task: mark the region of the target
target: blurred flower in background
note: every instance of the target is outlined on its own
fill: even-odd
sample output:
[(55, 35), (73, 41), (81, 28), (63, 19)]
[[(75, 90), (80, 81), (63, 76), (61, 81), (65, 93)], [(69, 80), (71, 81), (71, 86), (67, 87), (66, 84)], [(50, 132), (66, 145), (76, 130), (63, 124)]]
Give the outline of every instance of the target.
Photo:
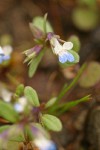
[(11, 58), (12, 48), (10, 45), (5, 45), (7, 46), (0, 47), (0, 64), (1, 64), (5, 61), (9, 60)]
[(37, 138), (34, 140), (34, 144), (36, 144), (36, 145), (39, 149), (40, 150), (56, 150), (57, 149), (55, 143), (53, 141), (49, 140), (42, 136), (42, 137)]
[(26, 104), (27, 106), (27, 101), (25, 97), (23, 97), (25, 96), (21, 97), (18, 99), (19, 100), (15, 102), (14, 107), (15, 110), (20, 113), (24, 111)]

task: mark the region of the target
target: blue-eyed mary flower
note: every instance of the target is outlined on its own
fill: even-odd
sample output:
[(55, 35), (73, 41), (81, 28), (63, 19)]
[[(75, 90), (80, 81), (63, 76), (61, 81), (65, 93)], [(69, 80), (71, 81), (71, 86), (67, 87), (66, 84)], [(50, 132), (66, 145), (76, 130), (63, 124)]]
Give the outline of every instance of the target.
[(54, 35), (52, 34), (48, 34), (48, 38), (50, 42), (53, 53), (57, 55), (59, 60), (61, 63), (70, 62), (74, 62), (74, 57), (70, 52), (70, 51), (73, 47), (73, 43), (71, 42), (67, 42), (63, 41), (64, 43), (62, 44), (58, 41), (62, 41), (63, 40), (61, 40)]
[(6, 46), (0, 47), (0, 64), (1, 64), (5, 61), (10, 59), (10, 56), (12, 52), (12, 47), (8, 45)]
[(34, 139), (32, 143), (34, 143), (39, 150), (57, 150), (56, 144), (50, 139), (50, 136), (46, 130), (44, 130), (44, 129), (40, 124), (36, 124), (35, 126), (35, 123), (33, 127), (33, 125), (29, 126), (31, 127), (31, 131), (33, 134), (34, 135), (35, 135)]
[(40, 150), (57, 150), (56, 146), (54, 142), (45, 138), (45, 137), (42, 136), (37, 138), (34, 140), (34, 142), (39, 149)]

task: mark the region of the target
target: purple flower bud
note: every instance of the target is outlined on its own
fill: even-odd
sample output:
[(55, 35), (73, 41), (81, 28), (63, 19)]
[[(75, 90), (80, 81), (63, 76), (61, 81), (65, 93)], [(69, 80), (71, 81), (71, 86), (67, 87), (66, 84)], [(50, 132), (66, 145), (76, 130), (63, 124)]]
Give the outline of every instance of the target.
[(47, 34), (47, 39), (50, 40), (51, 40), (51, 39), (54, 35), (54, 33), (50, 32)]
[(39, 129), (34, 126), (35, 125), (30, 125), (30, 129), (31, 129), (33, 135), (37, 136), (38, 132), (39, 134)]
[(8, 131), (4, 131), (4, 132), (0, 134), (0, 138), (4, 139), (3, 138), (5, 139), (8, 135)]
[(43, 47), (42, 45), (37, 45), (31, 49), (33, 50), (31, 51), (35, 51), (37, 55)]
[(43, 47), (42, 45), (35, 45), (34, 47), (28, 50), (25, 54), (28, 56), (32, 54), (33, 53), (38, 54)]

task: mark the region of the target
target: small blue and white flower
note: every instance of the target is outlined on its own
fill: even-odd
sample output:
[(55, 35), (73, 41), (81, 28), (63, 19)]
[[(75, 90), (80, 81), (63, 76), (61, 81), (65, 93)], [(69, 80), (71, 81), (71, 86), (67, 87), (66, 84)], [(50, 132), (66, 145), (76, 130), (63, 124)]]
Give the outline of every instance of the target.
[(16, 103), (14, 105), (14, 109), (18, 112), (20, 113), (23, 112), (27, 104), (27, 99), (23, 96), (21, 97), (20, 97)]
[(52, 141), (48, 139), (44, 138), (46, 137), (41, 136), (39, 137), (34, 139), (34, 143), (39, 149), (40, 150), (57, 150), (56, 144)]
[(74, 56), (70, 53), (70, 51), (73, 47), (73, 43), (71, 42), (64, 42), (64, 44), (63, 45), (59, 43), (60, 42), (56, 39), (58, 38), (52, 37), (50, 41), (52, 49), (54, 54), (58, 55), (58, 58), (61, 63), (70, 62), (74, 62), (75, 58), (74, 60)]
[(0, 64), (1, 64), (5, 61), (10, 59), (10, 56), (12, 52), (12, 47), (9, 45), (5, 45), (7, 46), (3, 46), (2, 49), (0, 46)]

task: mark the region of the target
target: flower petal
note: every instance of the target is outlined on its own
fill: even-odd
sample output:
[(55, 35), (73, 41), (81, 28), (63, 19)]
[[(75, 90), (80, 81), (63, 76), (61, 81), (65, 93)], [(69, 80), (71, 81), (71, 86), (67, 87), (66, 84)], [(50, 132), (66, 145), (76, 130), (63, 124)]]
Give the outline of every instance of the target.
[(71, 50), (73, 47), (73, 43), (71, 42), (65, 42), (63, 45), (63, 49), (66, 50)]
[(9, 60), (10, 58), (10, 56), (9, 55), (5, 55), (3, 56), (2, 57), (3, 61)]
[(0, 54), (3, 55), (4, 55), (4, 53), (1, 47), (0, 48)]
[(3, 61), (2, 56), (0, 56), (0, 65)]
[(56, 55), (57, 54), (62, 50), (62, 46), (56, 38), (52, 38), (51, 41), (51, 43), (53, 47), (53, 51)]
[(67, 54), (67, 58), (69, 62), (73, 62), (75, 60), (73, 55), (72, 54), (68, 52)]
[(59, 61), (62, 63), (64, 63), (68, 61), (69, 62), (73, 62), (74, 61), (74, 57), (71, 53), (65, 52), (63, 52), (63, 53), (59, 55)]
[(68, 54), (64, 53), (60, 55), (59, 56), (59, 60), (61, 63), (65, 63), (67, 60), (67, 55)]
[(12, 46), (8, 45), (2, 47), (5, 55), (10, 55), (12, 52), (13, 51)]

